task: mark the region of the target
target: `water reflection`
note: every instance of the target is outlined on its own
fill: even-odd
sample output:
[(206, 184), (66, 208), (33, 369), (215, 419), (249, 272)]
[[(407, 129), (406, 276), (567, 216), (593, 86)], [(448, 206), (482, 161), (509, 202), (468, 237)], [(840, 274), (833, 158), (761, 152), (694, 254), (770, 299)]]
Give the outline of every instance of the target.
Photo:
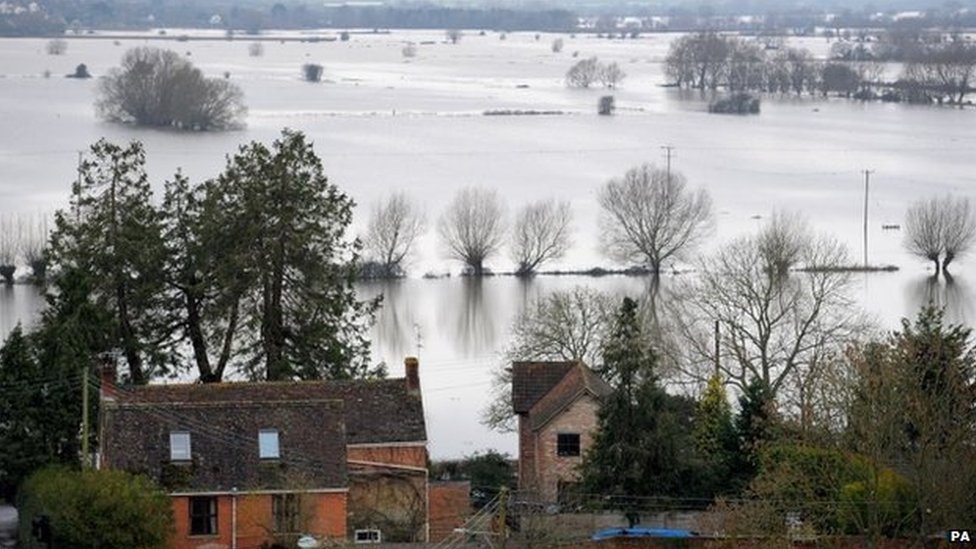
[(973, 304), (973, 294), (971, 289), (965, 281), (946, 273), (943, 279), (935, 274), (916, 279), (910, 283), (908, 297), (913, 311), (917, 311), (923, 307), (930, 304), (944, 309), (944, 317), (947, 322), (968, 325), (974, 317)]
[(439, 315), (439, 327), (443, 332), (454, 334), (455, 344), (461, 355), (466, 358), (482, 356), (494, 350), (497, 336), (496, 317), (487, 310), (485, 303), (486, 281), (480, 277), (464, 277), (456, 284), (452, 284), (449, 292), (443, 293), (438, 309), (443, 313)]
[(418, 323), (413, 312), (412, 301), (404, 298), (403, 280), (387, 280), (375, 283), (376, 289), (383, 297), (382, 306), (377, 315), (374, 341), (381, 342), (387, 353), (393, 356), (404, 356), (417, 352), (417, 348), (420, 343), (417, 331)]

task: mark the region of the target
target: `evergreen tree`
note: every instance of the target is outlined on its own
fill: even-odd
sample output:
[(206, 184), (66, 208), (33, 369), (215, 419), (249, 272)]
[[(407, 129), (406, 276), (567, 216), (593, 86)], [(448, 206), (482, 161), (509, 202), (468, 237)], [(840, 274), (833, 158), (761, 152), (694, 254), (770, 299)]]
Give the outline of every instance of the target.
[(693, 444), (690, 438), (691, 406), (679, 406), (685, 401), (671, 397), (658, 385), (656, 371), (657, 358), (640, 326), (637, 316), (637, 303), (629, 298), (624, 301), (617, 316), (614, 329), (604, 348), (604, 364), (617, 382), (614, 392), (603, 402), (598, 415), (598, 427), (592, 447), (586, 454), (582, 467), (583, 488), (586, 493), (623, 496), (632, 522), (638, 510), (633, 504), (633, 496), (680, 495), (687, 492), (690, 455)]
[(733, 469), (735, 476), (732, 483), (736, 489), (742, 489), (755, 477), (759, 470), (762, 448), (778, 438), (780, 423), (772, 391), (762, 379), (755, 378), (745, 388), (739, 399), (739, 412), (735, 419), (734, 427), (737, 445)]
[(82, 163), (68, 213), (60, 210), (56, 216), (56, 229), (52, 235), (52, 267), (56, 274), (74, 270), (85, 279), (90, 291), (89, 299), (96, 307), (111, 313), (108, 346), (121, 349), (128, 367), (129, 381), (138, 384), (147, 383), (153, 376), (167, 373), (175, 360), (170, 348), (172, 341), (164, 312), (164, 283), (162, 268), (165, 251), (159, 214), (152, 204), (152, 195), (145, 169), (145, 156), (142, 145), (136, 141), (123, 148), (103, 139), (91, 147), (91, 157)]
[(302, 133), (286, 130), (270, 148), (258, 142), (244, 146), (230, 159), (224, 173), (206, 185), (206, 200), (221, 210), (219, 218), (224, 234), (246, 245), (231, 248), (237, 273), (235, 285), (242, 290), (239, 307), (241, 338), (244, 343), (239, 352), (245, 369), (252, 377), (272, 380), (295, 379), (336, 379), (382, 375), (384, 370), (369, 366), (369, 344), (366, 333), (379, 303), (358, 301), (353, 286), (360, 246), (345, 235), (352, 218), (353, 201), (326, 178), (320, 160)]
[(706, 389), (696, 406), (693, 435), (698, 458), (701, 459), (703, 487), (709, 497), (731, 490), (730, 477), (734, 456), (737, 449), (731, 410), (720, 376), (716, 374), (709, 379)]

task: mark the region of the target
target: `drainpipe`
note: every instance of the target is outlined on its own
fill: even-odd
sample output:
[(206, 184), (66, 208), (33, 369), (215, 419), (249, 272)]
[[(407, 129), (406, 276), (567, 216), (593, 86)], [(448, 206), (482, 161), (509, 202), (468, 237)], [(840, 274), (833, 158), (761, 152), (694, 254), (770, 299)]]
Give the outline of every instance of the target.
[(232, 493), (232, 528), (231, 549), (237, 549), (237, 488), (233, 487), (231, 491)]

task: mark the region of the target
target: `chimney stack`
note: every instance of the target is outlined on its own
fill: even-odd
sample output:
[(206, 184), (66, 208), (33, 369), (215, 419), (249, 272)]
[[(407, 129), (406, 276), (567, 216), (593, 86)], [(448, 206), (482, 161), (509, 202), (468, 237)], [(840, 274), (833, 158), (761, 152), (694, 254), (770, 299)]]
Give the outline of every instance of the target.
[(116, 356), (112, 353), (101, 353), (99, 357), (100, 395), (100, 399), (104, 401), (114, 401), (118, 395), (117, 384), (117, 367)]
[(404, 361), (407, 387), (409, 394), (419, 396), (420, 392), (419, 369), (419, 360), (415, 357), (406, 357)]

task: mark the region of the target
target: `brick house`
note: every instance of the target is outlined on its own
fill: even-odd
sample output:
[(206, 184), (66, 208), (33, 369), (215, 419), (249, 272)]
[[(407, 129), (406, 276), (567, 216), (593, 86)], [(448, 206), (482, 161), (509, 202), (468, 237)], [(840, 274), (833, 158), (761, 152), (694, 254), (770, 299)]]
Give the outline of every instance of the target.
[(514, 362), (512, 366), (512, 397), (514, 411), (518, 418), (519, 448), (519, 490), (535, 493), (542, 501), (556, 501), (578, 482), (578, 468), (587, 449), (592, 446), (592, 436), (597, 426), (597, 414), (601, 399), (612, 392), (611, 387), (597, 374), (581, 362)]
[(366, 381), (284, 382), (149, 385), (133, 387), (116, 386), (114, 366), (102, 371), (100, 434), (100, 466), (144, 473), (157, 480), (172, 497), (177, 528), (170, 546), (176, 549), (223, 547), (234, 549), (256, 548), (272, 539), (293, 539), (297, 533), (310, 533), (324, 538), (360, 541), (426, 541), (429, 523), (426, 427), (416, 358), (406, 359), (406, 377)]

